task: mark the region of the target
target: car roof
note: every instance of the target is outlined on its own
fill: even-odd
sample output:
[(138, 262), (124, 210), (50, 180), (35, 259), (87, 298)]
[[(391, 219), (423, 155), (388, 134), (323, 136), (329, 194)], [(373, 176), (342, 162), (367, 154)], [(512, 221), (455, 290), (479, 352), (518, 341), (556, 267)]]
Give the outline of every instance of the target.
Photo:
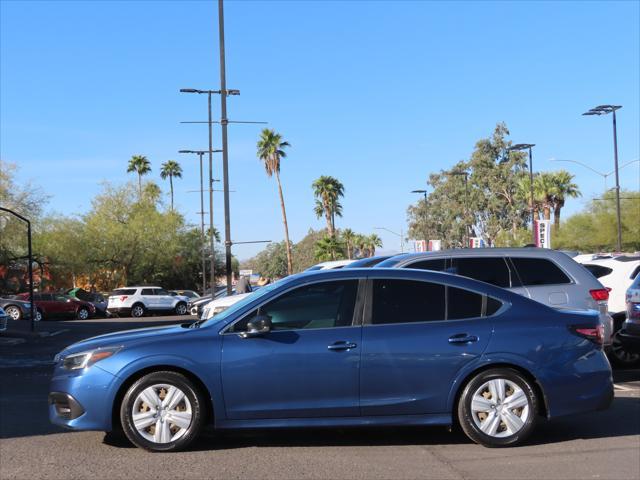
[(539, 257), (562, 259), (570, 259), (572, 258), (560, 251), (549, 249), (535, 247), (509, 248), (473, 248), (451, 249), (427, 252), (407, 253), (394, 256), (378, 264), (375, 268), (383, 268), (392, 266), (412, 260), (436, 258), (447, 256), (463, 257), (461, 256), (476, 257), (514, 256), (523, 257), (541, 258)]

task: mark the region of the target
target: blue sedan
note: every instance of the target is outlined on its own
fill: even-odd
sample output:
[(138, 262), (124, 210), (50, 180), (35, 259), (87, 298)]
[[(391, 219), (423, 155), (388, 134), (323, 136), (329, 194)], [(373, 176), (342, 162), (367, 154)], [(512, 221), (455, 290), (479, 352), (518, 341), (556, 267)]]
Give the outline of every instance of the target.
[(122, 430), (133, 444), (151, 451), (174, 451), (186, 448), (208, 423), (219, 429), (375, 425), (451, 425), (457, 422), (472, 441), (488, 446), (517, 446), (531, 433), (540, 417), (550, 418), (607, 408), (614, 396), (610, 366), (602, 349), (603, 331), (596, 312), (561, 312), (492, 285), (444, 273), (404, 269), (344, 269), (298, 274), (265, 287), (210, 320), (177, 326), (152, 328), (103, 335), (71, 345), (57, 355), (49, 398), (51, 422), (76, 430)]

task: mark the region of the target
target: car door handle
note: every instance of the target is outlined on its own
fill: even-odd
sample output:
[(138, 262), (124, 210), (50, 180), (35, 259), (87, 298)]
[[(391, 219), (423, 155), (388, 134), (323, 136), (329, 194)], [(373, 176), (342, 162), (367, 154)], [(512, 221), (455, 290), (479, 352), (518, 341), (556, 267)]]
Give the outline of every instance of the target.
[(448, 338), (448, 342), (451, 344), (466, 344), (476, 342), (480, 339), (477, 336), (473, 335), (469, 335), (465, 333), (461, 334), (457, 334), (452, 336)]
[(352, 342), (343, 341), (339, 341), (327, 346), (328, 350), (336, 351), (349, 350), (357, 347), (357, 344)]

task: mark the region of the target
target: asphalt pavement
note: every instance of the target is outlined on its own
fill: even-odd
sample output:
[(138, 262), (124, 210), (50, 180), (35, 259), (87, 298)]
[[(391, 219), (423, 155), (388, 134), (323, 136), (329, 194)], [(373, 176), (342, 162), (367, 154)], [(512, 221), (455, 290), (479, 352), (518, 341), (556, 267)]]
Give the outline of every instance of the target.
[(190, 317), (149, 317), (141, 320), (132, 319), (44, 322), (37, 325), (38, 334), (29, 334), (27, 327), (0, 338), (0, 479), (81, 478), (104, 479), (171, 478), (376, 479), (473, 479), (640, 479), (640, 370), (614, 371), (616, 397), (609, 410), (543, 422), (525, 446), (507, 449), (489, 449), (473, 444), (461, 433), (438, 427), (274, 430), (217, 433), (209, 430), (188, 453), (152, 454), (135, 448), (121, 439), (99, 432), (69, 432), (49, 424), (47, 416), (47, 395), (53, 355), (74, 341), (112, 331), (190, 321)]

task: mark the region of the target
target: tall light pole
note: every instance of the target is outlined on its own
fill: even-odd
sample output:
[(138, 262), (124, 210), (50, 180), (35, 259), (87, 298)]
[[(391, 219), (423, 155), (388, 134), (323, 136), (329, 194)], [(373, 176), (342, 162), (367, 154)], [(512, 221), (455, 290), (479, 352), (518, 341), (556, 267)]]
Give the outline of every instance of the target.
[(425, 230), (425, 236), (424, 240), (426, 241), (427, 226), (428, 218), (428, 214), (427, 207), (428, 209), (427, 198), (427, 190), (419, 189), (415, 190), (412, 190), (411, 193), (423, 194), (424, 198), (425, 214), (424, 212)]
[[(200, 212), (199, 212), (201, 219), (201, 232), (202, 238), (205, 238), (204, 219), (204, 197), (203, 174), (203, 155), (208, 152), (205, 150), (180, 150), (179, 153), (190, 154), (196, 154), (199, 156), (200, 176)], [(201, 249), (202, 259), (202, 288), (203, 296), (206, 289), (206, 259), (204, 245)], [(212, 199), (210, 195), (210, 220), (212, 223), (213, 213)], [(210, 184), (213, 182), (211, 167), (209, 172)], [(212, 244), (211, 248), (214, 249), (213, 238), (210, 238)], [(210, 235), (213, 237), (213, 229)]]
[(14, 216), (27, 224), (28, 261), (29, 292), (30, 314), (30, 327), (31, 331), (35, 331), (35, 313), (33, 283), (33, 274), (32, 265), (33, 261), (32, 252), (32, 245), (31, 222), (27, 218), (8, 208), (0, 207), (0, 211), (6, 212)]
[(614, 154), (614, 165), (616, 185), (616, 206), (617, 228), (617, 251), (622, 252), (621, 212), (620, 203), (620, 194), (619, 175), (618, 160), (617, 133), (616, 110), (617, 110), (623, 107), (619, 105), (601, 105), (591, 109), (581, 115), (587, 116), (598, 115), (598, 116), (613, 113), (613, 132)]
[(520, 151), (528, 149), (529, 155), (529, 168), (530, 190), (530, 213), (532, 225), (532, 244), (535, 245), (536, 243), (535, 225), (534, 210), (534, 184), (533, 179), (532, 156), (532, 148), (536, 144), (517, 144), (508, 148), (507, 151)]
[[(212, 246), (210, 287), (214, 293), (215, 287), (215, 254), (213, 228), (213, 189), (212, 185), (213, 181), (213, 148), (212, 127), (213, 123), (212, 116), (212, 107), (211, 98), (212, 94), (220, 94), (222, 98), (226, 99), (226, 95), (239, 95), (239, 90), (231, 90), (222, 95), (223, 90), (202, 90), (190, 88), (179, 89), (181, 93), (187, 93), (206, 94), (208, 98), (208, 123), (209, 155), (209, 185), (208, 187), (209, 193), (210, 213), (209, 211), (211, 228), (210, 237), (210, 241)], [(228, 199), (227, 189), (225, 189), (225, 217), (227, 209)], [(223, 157), (225, 154), (225, 146), (223, 143)], [(230, 257), (230, 249), (226, 255)], [(230, 258), (227, 258), (227, 263), (230, 263)]]

